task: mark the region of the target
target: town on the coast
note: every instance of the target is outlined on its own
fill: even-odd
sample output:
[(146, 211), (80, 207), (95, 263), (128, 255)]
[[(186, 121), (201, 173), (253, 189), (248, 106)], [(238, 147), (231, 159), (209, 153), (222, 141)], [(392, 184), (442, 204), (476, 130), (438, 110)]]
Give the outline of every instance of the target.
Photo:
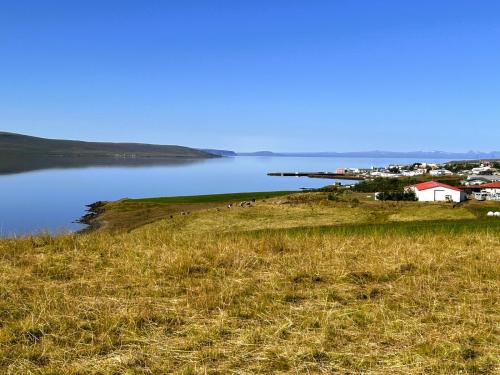
[[(269, 173), (270, 176), (302, 176), (314, 178), (327, 178), (343, 180), (374, 181), (385, 179), (396, 179), (409, 182), (402, 189), (407, 195), (395, 195), (391, 192), (378, 192), (374, 194), (375, 199), (386, 200), (417, 200), (423, 202), (460, 202), (470, 199), (481, 201), (491, 200), (500, 201), (500, 160), (483, 160), (479, 161), (454, 161), (442, 163), (417, 162), (410, 164), (393, 164), (383, 167), (360, 168), (344, 167), (337, 168), (334, 172), (279, 172)], [(347, 188), (351, 188), (355, 185), (343, 185)]]

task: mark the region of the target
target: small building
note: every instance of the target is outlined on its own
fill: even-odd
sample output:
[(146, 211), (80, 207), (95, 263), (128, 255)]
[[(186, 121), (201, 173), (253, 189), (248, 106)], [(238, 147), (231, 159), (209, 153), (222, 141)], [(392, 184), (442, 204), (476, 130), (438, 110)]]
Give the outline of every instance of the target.
[(425, 169), (429, 168), (432, 169), (438, 169), (438, 165), (434, 163), (430, 163), (422, 162), (424, 163), (419, 163), (420, 168), (424, 168)]
[(415, 171), (404, 171), (400, 173), (402, 174), (402, 175), (406, 177), (412, 177), (417, 175)]
[(494, 170), (489, 166), (479, 166), (481, 167), (472, 168), (471, 171), (473, 174), (477, 174), (484, 173), (492, 172)]
[(475, 186), (470, 186), (469, 188), (472, 192), (474, 198), (478, 200), (500, 200), (500, 182), (493, 182), (489, 183)]
[(475, 200), (482, 201), (483, 201), (487, 199), (488, 195), (486, 192), (478, 191), (480, 192), (474, 192), (473, 191), (472, 196)]
[(438, 176), (453, 175), (453, 172), (450, 171), (445, 169), (435, 169), (437, 170), (432, 170), (428, 173), (432, 176)]
[(496, 182), (500, 181), (500, 175), (472, 175), (467, 178), (467, 180), (464, 184), (468, 186), (479, 185), (483, 185), (481, 184)]
[(426, 182), (421, 183), (407, 187), (407, 189), (412, 190), (415, 194), (418, 200), (422, 202), (463, 202), (466, 198), (465, 192), (458, 188), (453, 186), (433, 181)]

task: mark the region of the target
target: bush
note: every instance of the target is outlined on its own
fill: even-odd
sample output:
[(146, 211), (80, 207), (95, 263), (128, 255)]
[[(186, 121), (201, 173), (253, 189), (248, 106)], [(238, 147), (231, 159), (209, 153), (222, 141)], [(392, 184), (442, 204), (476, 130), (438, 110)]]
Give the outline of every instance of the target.
[(410, 190), (406, 191), (402, 190), (401, 190), (396, 191), (384, 192), (377, 193), (377, 199), (383, 201), (417, 201), (417, 198), (414, 192)]
[(417, 179), (395, 178), (385, 178), (379, 177), (372, 180), (366, 180), (359, 183), (354, 186), (353, 190), (357, 192), (369, 193), (376, 192), (390, 192), (402, 190), (404, 187), (417, 182)]
[(337, 194), (330, 193), (328, 196), (328, 200), (331, 201), (338, 201), (339, 199), (337, 195)]

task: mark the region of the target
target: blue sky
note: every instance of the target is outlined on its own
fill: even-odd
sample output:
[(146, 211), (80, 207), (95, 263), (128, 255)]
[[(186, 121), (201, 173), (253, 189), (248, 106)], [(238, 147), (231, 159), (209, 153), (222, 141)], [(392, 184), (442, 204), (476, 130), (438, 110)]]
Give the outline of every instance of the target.
[(50, 137), (108, 141), (131, 141), (233, 149), (241, 151), (265, 150), (284, 151), (438, 150), (455, 151), (500, 150), (500, 1), (427, 0), (233, 1), (204, 0), (108, 1), (11, 1), (0, 3), (0, 130)]

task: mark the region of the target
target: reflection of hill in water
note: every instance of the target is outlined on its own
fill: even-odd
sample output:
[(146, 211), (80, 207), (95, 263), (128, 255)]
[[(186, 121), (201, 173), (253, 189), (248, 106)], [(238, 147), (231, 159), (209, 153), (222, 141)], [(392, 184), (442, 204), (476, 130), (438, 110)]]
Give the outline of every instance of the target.
[(135, 167), (158, 166), (182, 166), (204, 162), (206, 159), (174, 158), (122, 158), (100, 157), (65, 157), (32, 155), (34, 156), (4, 157), (0, 158), (0, 175), (15, 174), (47, 169), (65, 169), (78, 168), (101, 167)]

